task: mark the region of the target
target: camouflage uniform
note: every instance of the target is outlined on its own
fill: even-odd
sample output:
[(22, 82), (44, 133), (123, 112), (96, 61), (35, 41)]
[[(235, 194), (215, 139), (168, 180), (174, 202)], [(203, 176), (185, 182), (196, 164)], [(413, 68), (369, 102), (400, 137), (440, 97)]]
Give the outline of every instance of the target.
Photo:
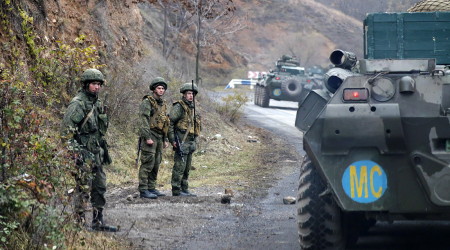
[[(162, 157), (162, 152), (167, 135), (167, 131), (169, 126), (169, 119), (167, 116), (167, 107), (165, 99), (157, 99), (152, 95), (147, 95), (140, 104), (140, 110), (139, 114), (140, 118), (141, 151), (141, 165), (139, 171), (139, 191), (152, 190), (156, 189), (157, 176)], [(149, 139), (153, 139), (153, 145), (149, 145), (145, 142)]]
[[(90, 92), (85, 88), (89, 84), (89, 80), (83, 81), (83, 77), (92, 81), (97, 81), (104, 82), (102, 72), (91, 69), (84, 72), (81, 80), (85, 85), (71, 101), (67, 109), (61, 124), (60, 134), (63, 140), (68, 140), (79, 151), (76, 165), (78, 171), (75, 177), (77, 183), (74, 200), (75, 206), (75, 210), (83, 220), (89, 198), (94, 210), (94, 218), (93, 223), (102, 220), (102, 212), (106, 202), (105, 196), (106, 188), (106, 175), (103, 169), (103, 164), (110, 164), (112, 161), (108, 151), (108, 147), (106, 142), (103, 138), (106, 134), (109, 121), (108, 116), (105, 114), (103, 105), (96, 94)], [(103, 226), (101, 230), (106, 230)]]
[[(172, 193), (175, 197), (181, 193), (185, 193), (190, 194), (188, 188), (189, 187), (188, 183), (189, 171), (191, 167), (193, 153), (197, 147), (197, 137), (199, 136), (201, 125), (199, 116), (196, 116), (195, 121), (195, 127), (192, 121), (194, 108), (193, 102), (189, 102), (183, 96), (182, 100), (175, 102), (170, 113), (170, 123), (168, 135), (170, 143), (175, 143), (175, 130), (178, 135), (178, 139), (182, 141), (186, 133), (188, 133), (183, 144), (183, 150), (184, 162), (179, 154), (174, 154), (174, 163), (171, 182), (172, 184)], [(191, 128), (188, 132), (189, 124), (191, 124)]]

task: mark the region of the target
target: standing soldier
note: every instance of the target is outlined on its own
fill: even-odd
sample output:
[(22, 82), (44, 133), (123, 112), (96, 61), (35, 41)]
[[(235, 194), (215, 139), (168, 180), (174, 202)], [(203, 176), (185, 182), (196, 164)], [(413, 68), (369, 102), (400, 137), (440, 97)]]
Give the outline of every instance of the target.
[(192, 155), (197, 147), (197, 138), (199, 135), (201, 127), (199, 115), (194, 118), (194, 97), (198, 92), (197, 86), (190, 83), (185, 83), (180, 90), (183, 95), (182, 100), (175, 102), (170, 113), (169, 140), (175, 150), (177, 150), (178, 144), (176, 140), (178, 139), (179, 145), (182, 145), (182, 154), (174, 153), (174, 164), (172, 174), (172, 196), (197, 196), (189, 192), (188, 187), (188, 179), (192, 161)]
[(103, 211), (106, 201), (105, 197), (106, 187), (106, 176), (103, 168), (103, 164), (110, 164), (112, 161), (108, 151), (107, 143), (103, 137), (105, 136), (109, 121), (102, 103), (98, 98), (98, 93), (101, 87), (105, 82), (103, 74), (98, 70), (94, 69), (88, 69), (81, 75), (81, 82), (82, 86), (69, 105), (62, 121), (60, 133), (62, 138), (72, 144), (77, 145), (75, 147), (79, 151), (76, 163), (78, 171), (76, 175), (75, 208), (78, 215), (78, 221), (84, 224), (85, 220), (85, 213), (89, 196), (93, 209), (92, 230), (116, 232), (117, 228), (105, 225), (103, 218)]
[(161, 77), (156, 77), (151, 83), (149, 87), (153, 94), (145, 96), (140, 105), (140, 141), (142, 153), (141, 156), (141, 165), (139, 171), (139, 189), (141, 198), (146, 198), (155, 199), (159, 196), (165, 196), (165, 194), (157, 190), (156, 191), (157, 176), (162, 157), (163, 147), (167, 149), (168, 145), (166, 140), (169, 127), (169, 119), (167, 116), (167, 109), (166, 100), (161, 98), (167, 88), (167, 83), (165, 79)]

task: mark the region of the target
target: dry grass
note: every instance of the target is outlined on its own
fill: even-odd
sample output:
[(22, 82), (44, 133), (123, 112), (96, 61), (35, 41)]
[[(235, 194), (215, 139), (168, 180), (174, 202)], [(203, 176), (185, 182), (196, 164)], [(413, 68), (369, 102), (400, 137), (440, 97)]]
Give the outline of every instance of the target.
[(97, 249), (120, 250), (131, 249), (135, 249), (132, 244), (128, 242), (125, 238), (117, 237), (116, 234), (95, 232), (82, 231), (74, 237), (69, 244), (67, 248), (69, 250), (80, 250)]
[[(247, 142), (248, 136), (253, 136), (255, 135), (251, 128), (240, 129), (234, 125), (222, 122), (224, 119), (215, 113), (211, 113), (203, 117), (204, 128), (199, 139), (198, 149), (194, 156), (192, 164), (196, 169), (190, 172), (190, 186), (195, 187), (206, 185), (213, 185), (236, 181), (243, 179), (242, 172), (247, 170), (256, 168), (259, 162), (254, 160), (257, 152), (262, 150), (265, 146), (260, 143), (251, 143)], [(138, 185), (138, 170), (135, 166), (137, 139), (130, 133), (124, 134), (111, 132), (120, 136), (115, 138), (110, 151), (113, 159), (113, 165), (106, 167), (107, 175), (107, 180), (109, 185), (122, 186)], [(158, 184), (165, 189), (170, 189), (170, 183), (172, 172), (174, 150), (170, 147), (164, 150), (158, 176)], [(221, 139), (216, 137), (217, 133), (221, 135)]]

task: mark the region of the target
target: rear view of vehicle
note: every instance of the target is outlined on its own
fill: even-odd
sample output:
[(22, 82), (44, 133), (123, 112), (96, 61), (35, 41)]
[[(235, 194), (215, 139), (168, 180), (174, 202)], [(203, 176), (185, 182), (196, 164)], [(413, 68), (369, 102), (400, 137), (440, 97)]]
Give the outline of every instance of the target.
[(324, 82), (328, 92), (321, 90), (312, 90), (297, 110), (296, 127), (304, 132), (304, 148), (307, 154), (303, 162), (299, 181), (298, 204), (298, 220), (300, 244), (303, 249), (342, 249), (356, 242), (360, 233), (366, 231), (377, 221), (414, 220), (445, 220), (450, 218), (450, 74), (446, 65), (450, 65), (450, 48), (446, 28), (450, 29), (450, 13), (387, 13), (369, 14), (365, 21), (365, 59), (358, 61), (354, 53), (339, 50), (333, 51), (329, 60), (336, 66), (325, 74)]

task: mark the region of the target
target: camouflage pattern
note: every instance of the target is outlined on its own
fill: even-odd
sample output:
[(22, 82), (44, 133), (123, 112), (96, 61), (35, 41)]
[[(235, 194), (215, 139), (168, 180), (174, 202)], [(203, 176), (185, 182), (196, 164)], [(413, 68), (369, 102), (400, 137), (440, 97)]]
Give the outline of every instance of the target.
[[(196, 94), (198, 93), (198, 89), (196, 84), (189, 83), (185, 83), (180, 89), (180, 93), (184, 93), (186, 91), (190, 90), (194, 92)], [(192, 85), (194, 85), (193, 91), (192, 89)]]
[(86, 69), (82, 75), (80, 80), (82, 84), (86, 84), (87, 82), (98, 81), (102, 83), (102, 85), (105, 81), (103, 74), (98, 70), (96, 69)]
[(174, 109), (178, 109), (174, 112), (178, 113), (180, 108), (181, 107), (184, 113), (184, 115), (180, 119), (175, 127), (176, 127), (177, 130), (185, 132), (189, 127), (190, 123), (191, 124), (189, 132), (189, 134), (193, 134), (196, 136), (198, 136), (200, 132), (201, 126), (200, 122), (200, 118), (197, 116), (195, 120), (195, 127), (192, 122), (193, 113), (193, 109), (189, 108), (187, 104), (182, 100), (178, 101), (173, 104)]
[(162, 154), (164, 145), (164, 140), (151, 135), (153, 141), (153, 145), (148, 145), (144, 139), (141, 139), (141, 145), (145, 145), (152, 151), (142, 151), (140, 158), (141, 164), (139, 171), (139, 188), (138, 186), (139, 191), (143, 191), (149, 189), (155, 189), (157, 182), (157, 176), (162, 158)]
[[(79, 151), (77, 163), (78, 172), (76, 176), (76, 187), (75, 208), (78, 213), (84, 213), (89, 197), (93, 207), (99, 209), (103, 208), (106, 201), (104, 195), (106, 191), (106, 176), (103, 170), (103, 164), (111, 164), (111, 158), (108, 152), (107, 142), (102, 138), (106, 133), (108, 125), (108, 117), (104, 112), (102, 103), (97, 96), (88, 92), (84, 89), (80, 89), (77, 95), (73, 98), (68, 107), (61, 125), (60, 134), (63, 140), (77, 146)], [(91, 110), (92, 114), (87, 120), (84, 126), (81, 127)]]
[[(172, 195), (178, 195), (182, 191), (189, 190), (189, 185), (188, 181), (190, 169), (192, 165), (192, 158), (197, 146), (196, 137), (188, 135), (183, 145), (184, 159), (184, 163), (180, 155), (174, 153), (174, 164), (172, 172), (172, 177), (171, 181), (172, 185)], [(179, 133), (180, 138), (184, 138), (184, 133)]]
[[(197, 147), (197, 139), (201, 127), (200, 120), (197, 116), (195, 128), (196, 134), (194, 134), (194, 127), (192, 123), (191, 129), (183, 145), (183, 153), (185, 161), (183, 162), (181, 158), (178, 154), (174, 154), (174, 164), (172, 174), (172, 195), (178, 195), (183, 190), (188, 190), (189, 185), (188, 184), (189, 171), (192, 163), (192, 155)], [(184, 97), (181, 101), (175, 102), (170, 114), (170, 122), (168, 136), (171, 144), (175, 143), (175, 138), (174, 129), (176, 128), (180, 140), (184, 139), (186, 133), (189, 121), (193, 120), (188, 118), (192, 116), (194, 106), (192, 102), (188, 102)], [(182, 107), (189, 108), (186, 110)]]
[[(151, 95), (147, 95), (140, 104), (140, 110), (139, 114), (140, 122), (141, 148), (142, 151), (141, 156), (141, 165), (139, 171), (139, 190), (142, 191), (148, 189), (153, 189), (156, 187), (158, 170), (161, 162), (164, 142), (167, 137), (167, 133), (169, 126), (169, 120), (166, 114), (167, 110), (166, 101), (163, 99), (157, 100)], [(149, 145), (146, 141), (150, 139), (153, 139), (153, 145)]]
[(151, 83), (149, 87), (151, 91), (155, 90), (157, 86), (163, 86), (165, 90), (166, 88), (167, 90), (167, 82), (164, 78), (160, 77), (156, 77)]

